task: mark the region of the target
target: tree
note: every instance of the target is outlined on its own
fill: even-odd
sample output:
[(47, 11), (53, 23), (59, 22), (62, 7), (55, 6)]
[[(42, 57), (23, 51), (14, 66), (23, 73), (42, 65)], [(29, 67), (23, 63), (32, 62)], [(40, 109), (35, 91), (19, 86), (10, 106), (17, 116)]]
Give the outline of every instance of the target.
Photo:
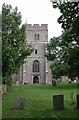
[(0, 11), (0, 29), (2, 26), (2, 15)]
[(11, 5), (6, 5), (5, 2), (2, 6), (2, 76), (4, 81), (6, 79), (5, 83), (6, 82), (11, 78), (11, 74), (12, 75), (18, 71), (20, 67), (24, 62), (24, 59), (29, 55), (32, 53), (33, 49), (31, 45), (27, 44), (26, 39), (26, 26), (27, 25), (23, 24), (22, 25), (21, 14), (22, 13), (18, 12), (18, 8), (16, 7), (13, 9)]
[(54, 60), (53, 64), (50, 66), (51, 70), (53, 76), (52, 77), (56, 79), (61, 78), (59, 77), (64, 76), (68, 75), (69, 68), (68, 64), (64, 63), (62, 63), (58, 60), (56, 60), (58, 59)]
[(52, 61), (57, 57), (59, 50), (58, 46), (59, 42), (60, 36), (58, 37), (54, 37), (50, 39), (49, 43), (47, 43), (47, 51), (48, 51), (45, 56), (47, 57), (47, 59)]
[[(61, 40), (59, 40), (59, 44), (57, 44), (57, 47), (59, 47), (59, 51), (57, 52), (55, 56), (57, 56), (56, 58), (58, 57), (59, 58), (61, 63), (63, 62), (64, 64), (66, 63), (69, 67), (69, 77), (72, 78), (77, 76), (79, 79), (79, 72), (78, 74), (79, 68), (79, 54), (78, 56), (79, 50), (79, 31), (78, 33), (79, 25), (79, 1), (77, 2), (69, 2), (66, 0), (59, 0), (56, 2), (52, 2), (54, 8), (58, 8), (59, 9), (61, 14), (59, 18), (58, 19), (58, 23), (61, 24), (62, 28), (63, 28), (63, 32), (61, 36)], [(55, 48), (54, 52), (56, 50), (56, 46)], [(50, 49), (52, 50), (51, 47)]]
[(53, 76), (52, 77), (56, 79), (60, 78), (61, 76), (68, 75), (69, 70), (69, 66), (66, 62), (65, 64), (62, 58), (63, 52), (62, 53), (62, 48), (60, 46), (62, 39), (61, 38), (63, 37), (59, 36), (59, 37), (55, 37), (51, 38), (48, 44), (47, 45), (47, 52), (45, 56), (46, 56), (48, 60), (53, 61), (50, 67), (51, 69), (52, 74)]

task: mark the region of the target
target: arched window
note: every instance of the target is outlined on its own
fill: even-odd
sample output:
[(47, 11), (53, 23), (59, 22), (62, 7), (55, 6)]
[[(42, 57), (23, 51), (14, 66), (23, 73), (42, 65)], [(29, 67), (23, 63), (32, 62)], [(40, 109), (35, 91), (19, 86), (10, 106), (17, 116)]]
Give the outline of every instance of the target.
[(33, 72), (39, 72), (39, 61), (37, 60), (36, 59), (33, 63)]

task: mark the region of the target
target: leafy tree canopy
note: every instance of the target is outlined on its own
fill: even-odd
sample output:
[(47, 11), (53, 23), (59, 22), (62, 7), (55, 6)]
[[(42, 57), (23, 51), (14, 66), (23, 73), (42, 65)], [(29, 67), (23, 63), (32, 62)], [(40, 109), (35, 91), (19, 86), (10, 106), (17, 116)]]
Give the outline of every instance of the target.
[(20, 67), (24, 62), (24, 60), (27, 56), (31, 54), (33, 50), (32, 46), (27, 43), (26, 40), (26, 26), (27, 25), (23, 24), (22, 25), (21, 14), (22, 13), (18, 12), (18, 8), (16, 7), (13, 9), (11, 5), (6, 5), (5, 2), (2, 6), (2, 68), (3, 78), (7, 77), (5, 76), (10, 76), (16, 72), (17, 72)]
[[(59, 37), (55, 37), (51, 39), (47, 46), (48, 51), (47, 56), (48, 59), (52, 61), (56, 59), (58, 60), (58, 58), (61, 64), (63, 62), (65, 66), (65, 62), (69, 67), (66, 67), (69, 69), (68, 74), (69, 74), (68, 76), (72, 78), (77, 76), (79, 79), (79, 72), (78, 74), (79, 68), (79, 54), (78, 56), (79, 50), (79, 1), (77, 2), (69, 2), (66, 0), (61, 1), (61, 0), (56, 1), (58, 2), (52, 2), (52, 4), (54, 8), (58, 8), (59, 9), (61, 14), (59, 18), (58, 19), (58, 23), (61, 24), (62, 29), (63, 27), (63, 32), (61, 36)], [(57, 49), (58, 47), (58, 51)]]

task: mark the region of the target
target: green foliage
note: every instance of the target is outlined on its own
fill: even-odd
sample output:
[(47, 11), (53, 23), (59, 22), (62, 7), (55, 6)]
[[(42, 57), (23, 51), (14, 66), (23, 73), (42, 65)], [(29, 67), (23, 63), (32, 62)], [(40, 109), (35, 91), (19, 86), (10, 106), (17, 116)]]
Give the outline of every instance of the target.
[(47, 59), (52, 61), (53, 60), (57, 57), (59, 51), (59, 47), (57, 46), (59, 46), (59, 42), (61, 38), (60, 39), (60, 35), (59, 37), (54, 37), (50, 39), (49, 43), (47, 43), (47, 50), (48, 52), (44, 55), (48, 58)]
[(53, 76), (52, 77), (56, 79), (62, 77), (60, 76), (68, 75), (69, 69), (69, 68), (68, 64), (61, 62), (60, 61), (56, 59), (57, 60), (54, 60), (53, 64), (50, 66), (51, 70)]
[(26, 39), (26, 25), (24, 24), (22, 24), (21, 17), (21, 13), (19, 12), (18, 11), (17, 7), (16, 7), (13, 9), (11, 5), (5, 5), (5, 2), (2, 6), (2, 45), (3, 43), (2, 48), (2, 59), (3, 57), (2, 64), (2, 68), (3, 78), (6, 78), (7, 75), (11, 76), (13, 74), (17, 72), (20, 67), (23, 63), (25, 58), (32, 53), (33, 49), (32, 46), (27, 44)]
[[(58, 19), (58, 23), (61, 24), (62, 29), (63, 27), (63, 32), (61, 36), (58, 41), (58, 42), (55, 46), (56, 47), (51, 46), (53, 47), (50, 47), (50, 50), (52, 54), (53, 52), (54, 51), (56, 51), (54, 55), (55, 57), (54, 56), (53, 60), (51, 56), (53, 55), (50, 55), (51, 59), (49, 60), (53, 61), (55, 59), (59, 59), (62, 64), (62, 61), (65, 65), (65, 63), (68, 64), (69, 68), (69, 72), (68, 74), (70, 75), (67, 75), (71, 78), (76, 77), (76, 75), (79, 79), (79, 72), (78, 74), (79, 68), (79, 54), (78, 56), (79, 50), (79, 31), (78, 33), (79, 27), (79, 1), (77, 2), (69, 2), (66, 0), (62, 1), (58, 0), (57, 2), (52, 2), (54, 8), (58, 8), (59, 9), (61, 14), (59, 18)], [(55, 41), (54, 43), (54, 38), (53, 38), (50, 46), (53, 44), (54, 45)], [(58, 50), (55, 49), (58, 47)], [(55, 40), (57, 39), (56, 37)]]
[(0, 11), (0, 29), (2, 26), (2, 13)]
[(62, 36), (58, 36), (60, 37), (55, 37), (51, 38), (51, 39), (47, 45), (47, 51), (46, 56), (48, 60), (53, 61), (50, 67), (51, 68), (52, 76), (52, 77), (57, 79), (58, 78), (59, 78), (64, 75), (68, 75), (69, 70), (69, 66), (66, 62), (65, 64), (62, 58), (64, 53), (62, 50), (65, 48), (61, 47), (62, 43)]

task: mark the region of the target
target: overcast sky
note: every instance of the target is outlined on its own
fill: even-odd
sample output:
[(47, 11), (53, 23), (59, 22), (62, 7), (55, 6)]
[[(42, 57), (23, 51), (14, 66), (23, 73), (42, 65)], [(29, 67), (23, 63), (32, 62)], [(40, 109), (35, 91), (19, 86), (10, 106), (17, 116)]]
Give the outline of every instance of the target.
[(52, 38), (54, 36), (59, 36), (61, 33), (61, 25), (60, 25), (57, 23), (57, 19), (60, 15), (60, 13), (58, 9), (53, 9), (52, 4), (50, 1), (51, 0), (1, 0), (0, 3), (0, 10), (1, 12), (2, 5), (5, 1), (6, 4), (11, 4), (13, 8), (16, 6), (18, 7), (18, 11), (21, 12), (22, 16), (22, 19), (24, 23), (27, 19), (27, 23), (30, 24), (48, 24), (48, 39)]

